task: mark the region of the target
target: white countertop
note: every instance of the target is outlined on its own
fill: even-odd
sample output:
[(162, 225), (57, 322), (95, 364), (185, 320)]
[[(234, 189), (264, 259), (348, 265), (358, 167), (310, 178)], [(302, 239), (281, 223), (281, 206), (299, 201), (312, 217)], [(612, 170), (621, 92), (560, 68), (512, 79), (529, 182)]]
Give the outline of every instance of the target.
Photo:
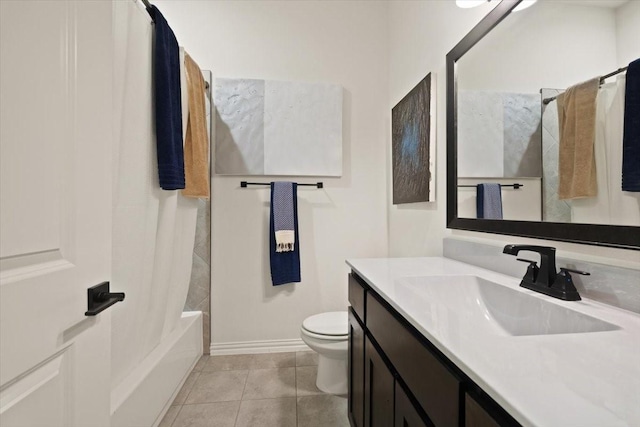
[[(445, 355), (519, 422), (524, 426), (551, 427), (589, 427), (640, 426), (640, 315), (586, 299), (570, 302), (556, 299), (519, 287), (520, 279), (441, 257), (427, 258), (388, 258), (347, 260), (348, 265)], [(433, 307), (406, 291), (406, 284), (400, 287), (398, 281), (411, 276), (473, 275), (543, 299), (616, 325), (619, 329), (601, 332), (514, 336), (495, 333), (472, 322), (465, 322), (465, 314), (446, 307)]]

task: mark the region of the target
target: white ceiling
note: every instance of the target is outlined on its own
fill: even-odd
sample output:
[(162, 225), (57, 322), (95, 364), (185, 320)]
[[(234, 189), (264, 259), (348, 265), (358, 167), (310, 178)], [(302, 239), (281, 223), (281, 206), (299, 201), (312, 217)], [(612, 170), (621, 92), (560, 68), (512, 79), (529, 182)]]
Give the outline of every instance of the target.
[(550, 0), (558, 3), (562, 3), (586, 6), (602, 7), (614, 9), (632, 0)]

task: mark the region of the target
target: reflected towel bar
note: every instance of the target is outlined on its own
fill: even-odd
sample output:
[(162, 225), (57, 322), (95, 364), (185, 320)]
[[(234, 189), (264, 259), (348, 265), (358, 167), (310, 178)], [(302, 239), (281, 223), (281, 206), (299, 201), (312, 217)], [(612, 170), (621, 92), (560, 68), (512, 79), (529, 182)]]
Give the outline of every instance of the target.
[[(240, 186), (242, 187), (240, 188), (245, 188), (250, 185), (266, 186), (270, 186), (272, 184), (270, 183), (261, 183), (253, 182), (241, 181)], [(323, 187), (323, 182), (316, 182), (318, 183), (310, 184), (306, 184), (302, 183), (296, 185), (300, 186), (308, 186), (317, 187), (318, 189), (322, 189)]]
[[(500, 184), (500, 187), (507, 187), (517, 189), (519, 189), (524, 186), (523, 184), (515, 183), (513, 184)], [(477, 185), (458, 185), (457, 187), (473, 188), (477, 188)]]

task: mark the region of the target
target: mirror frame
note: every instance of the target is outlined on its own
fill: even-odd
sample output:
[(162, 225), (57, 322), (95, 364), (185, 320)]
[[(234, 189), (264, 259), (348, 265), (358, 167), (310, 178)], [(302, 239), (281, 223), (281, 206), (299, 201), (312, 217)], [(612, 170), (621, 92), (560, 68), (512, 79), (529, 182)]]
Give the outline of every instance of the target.
[(456, 62), (478, 42), (511, 13), (511, 12), (522, 0), (503, 0), (490, 12), (446, 55), (446, 109), (447, 131), (447, 228), (472, 231), (569, 242), (636, 250), (640, 250), (640, 227), (613, 225), (523, 221), (458, 218), (457, 210), (457, 99)]

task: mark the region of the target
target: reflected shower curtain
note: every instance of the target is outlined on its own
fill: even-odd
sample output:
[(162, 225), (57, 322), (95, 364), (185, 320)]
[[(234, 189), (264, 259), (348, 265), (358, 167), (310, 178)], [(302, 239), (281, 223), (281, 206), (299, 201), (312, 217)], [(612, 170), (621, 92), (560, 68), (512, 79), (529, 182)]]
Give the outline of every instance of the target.
[(595, 153), (598, 194), (595, 198), (577, 199), (571, 200), (572, 223), (584, 223), (640, 226), (640, 193), (622, 192), (622, 149), (624, 114), (624, 101), (626, 77), (623, 73), (616, 77), (616, 81), (604, 84), (598, 92), (596, 110), (596, 135), (594, 148)]
[(112, 314), (112, 390), (174, 329), (180, 318), (187, 296), (191, 271), (197, 209), (197, 199), (184, 198), (179, 191), (164, 191), (159, 188), (154, 134), (152, 68), (152, 22), (147, 12), (132, 1), (114, 2), (115, 41), (114, 52), (114, 103), (115, 127), (113, 158), (114, 169), (113, 202), (112, 288), (127, 293), (126, 303), (115, 305)]

